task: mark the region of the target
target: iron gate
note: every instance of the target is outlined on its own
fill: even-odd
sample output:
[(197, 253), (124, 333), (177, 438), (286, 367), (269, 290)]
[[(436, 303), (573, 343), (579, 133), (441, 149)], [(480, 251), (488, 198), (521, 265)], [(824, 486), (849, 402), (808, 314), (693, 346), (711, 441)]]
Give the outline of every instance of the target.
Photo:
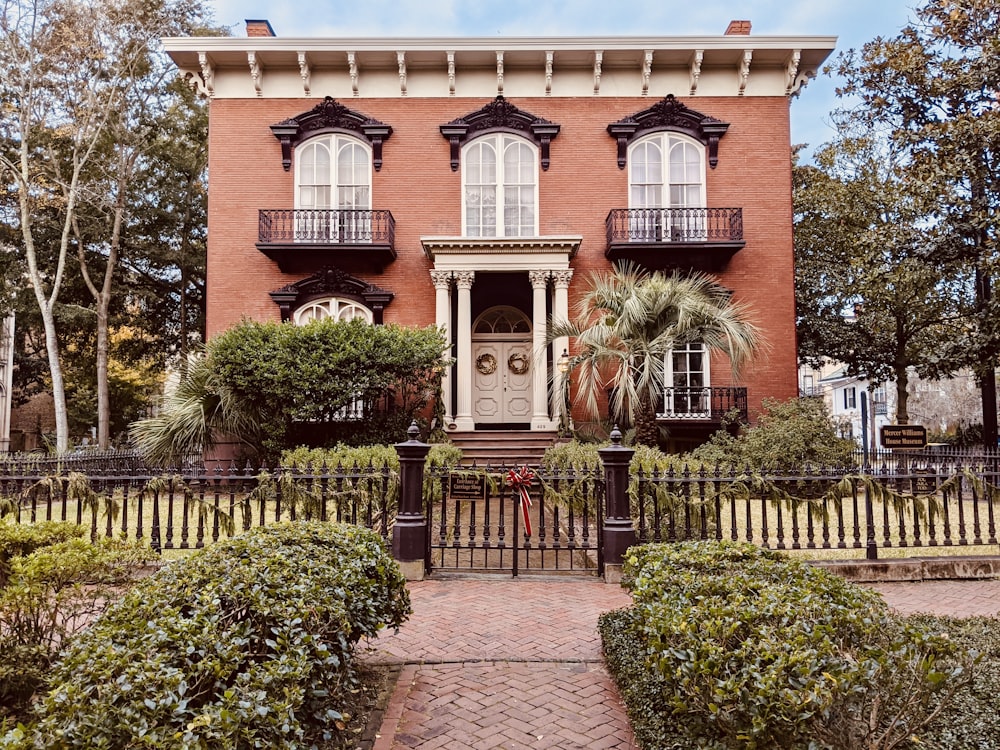
[(426, 565), (427, 571), (484, 572), (509, 571), (514, 577), (525, 572), (551, 573), (560, 572), (603, 576), (603, 552), (601, 523), (605, 485), (602, 471), (544, 473), (535, 469), (528, 491), (531, 502), (526, 526), (519, 491), (508, 482), (511, 466), (488, 467), (481, 469), (428, 471), (424, 488), (428, 535)]

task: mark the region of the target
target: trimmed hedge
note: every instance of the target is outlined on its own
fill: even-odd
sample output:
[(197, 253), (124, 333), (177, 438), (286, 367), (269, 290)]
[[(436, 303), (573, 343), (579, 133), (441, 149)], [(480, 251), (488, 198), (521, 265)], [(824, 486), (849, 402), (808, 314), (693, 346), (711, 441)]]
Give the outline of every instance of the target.
[[(604, 616), (600, 624), (605, 650), (644, 748), (675, 747), (680, 732), (687, 735), (688, 746), (753, 750), (767, 748), (885, 748), (923, 732), (952, 691), (961, 687), (970, 667), (949, 639), (911, 622), (893, 617), (877, 594), (851, 584), (827, 572), (747, 544), (696, 542), (672, 545), (650, 545), (629, 549), (623, 573), (634, 600), (633, 609)], [(643, 655), (642, 668), (634, 665), (635, 654)], [(637, 667), (649, 673), (636, 680)]]
[(51, 691), (39, 706), (37, 723), (9, 734), (2, 746), (12, 748), (97, 748), (106, 747), (201, 748), (309, 747), (342, 735), (351, 718), (344, 714), (341, 696), (356, 685), (352, 650), (361, 637), (375, 635), (383, 626), (398, 627), (411, 611), (404, 580), (380, 538), (369, 530), (353, 526), (313, 522), (268, 526), (216, 544), (143, 580), (72, 645), (54, 671)]
[(53, 522), (19, 526), (0, 521), (0, 560), (3, 576), (0, 582), (0, 717), (14, 718), (24, 716), (36, 691), (45, 689), (51, 666), (58, 654), (88, 623), (105, 609), (109, 600), (132, 581), (137, 570), (155, 556), (146, 544), (133, 540), (103, 538), (93, 543), (83, 539), (84, 528), (69, 523)]

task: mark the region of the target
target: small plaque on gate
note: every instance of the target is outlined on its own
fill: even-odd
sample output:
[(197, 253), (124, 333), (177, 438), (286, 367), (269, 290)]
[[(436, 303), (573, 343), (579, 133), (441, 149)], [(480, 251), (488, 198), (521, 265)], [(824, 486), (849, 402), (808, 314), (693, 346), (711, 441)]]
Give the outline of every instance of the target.
[(449, 495), (452, 500), (484, 500), (486, 495), (486, 476), (482, 474), (450, 473), (449, 478)]
[(912, 481), (913, 494), (924, 495), (934, 494), (937, 490), (937, 478), (936, 473), (933, 469), (927, 468), (919, 469), (913, 469), (914, 477)]

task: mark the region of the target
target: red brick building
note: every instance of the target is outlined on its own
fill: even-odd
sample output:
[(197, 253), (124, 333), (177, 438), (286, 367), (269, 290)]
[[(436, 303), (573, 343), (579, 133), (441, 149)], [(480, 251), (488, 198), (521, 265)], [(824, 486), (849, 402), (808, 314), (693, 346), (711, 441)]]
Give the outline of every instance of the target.
[(549, 318), (566, 318), (589, 275), (627, 258), (651, 269), (705, 269), (754, 309), (770, 350), (733, 383), (726, 363), (703, 357), (698, 345), (672, 355), (661, 417), (676, 436), (698, 438), (717, 428), (721, 414), (736, 406), (754, 414), (763, 398), (796, 396), (789, 103), (834, 48), (834, 37), (754, 37), (744, 21), (720, 36), (624, 38), (298, 39), (275, 37), (266, 21), (248, 21), (248, 37), (165, 39), (167, 52), (211, 101), (207, 332), (215, 335), (243, 318), (299, 322), (324, 316), (445, 327), (457, 362), (445, 376), (447, 428), (455, 433), (498, 427), (548, 432), (560, 422), (558, 357), (572, 342), (545, 343)]

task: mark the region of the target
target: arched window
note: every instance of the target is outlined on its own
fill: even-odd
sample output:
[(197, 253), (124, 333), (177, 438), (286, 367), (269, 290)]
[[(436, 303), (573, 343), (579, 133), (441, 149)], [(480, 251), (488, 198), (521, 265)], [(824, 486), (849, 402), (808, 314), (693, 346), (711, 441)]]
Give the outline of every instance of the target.
[(339, 321), (345, 321), (360, 319), (368, 323), (373, 323), (373, 317), (370, 309), (352, 300), (333, 297), (313, 301), (299, 308), (294, 314), (294, 325), (303, 325), (311, 321), (329, 318)]
[(520, 237), (537, 235), (537, 173), (538, 155), (535, 147), (523, 138), (505, 133), (494, 133), (476, 139), (464, 147), (462, 158), (463, 182), (463, 220), (465, 237)]
[(639, 209), (632, 212), (632, 231), (649, 240), (696, 241), (703, 239), (705, 223), (705, 177), (704, 146), (688, 137), (670, 132), (660, 132), (641, 138), (631, 145), (629, 152), (630, 209)]
[(335, 133), (321, 135), (307, 141), (296, 149), (296, 185), (295, 206), (297, 210), (297, 239), (319, 239), (349, 242), (370, 241), (371, 221), (371, 155), (368, 146), (353, 137)]

